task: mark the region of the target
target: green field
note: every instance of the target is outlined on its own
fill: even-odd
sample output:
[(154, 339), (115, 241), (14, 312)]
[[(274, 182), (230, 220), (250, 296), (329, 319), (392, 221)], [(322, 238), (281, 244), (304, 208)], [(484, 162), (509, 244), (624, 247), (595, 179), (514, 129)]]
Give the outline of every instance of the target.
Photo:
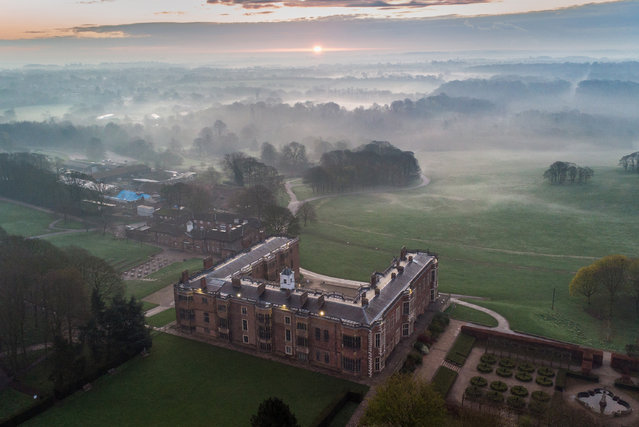
[(49, 237), (45, 239), (58, 246), (62, 247), (74, 245), (85, 249), (94, 255), (104, 259), (119, 271), (124, 271), (133, 266), (143, 262), (150, 256), (161, 252), (160, 248), (129, 240), (118, 239), (109, 234), (103, 235), (98, 232), (83, 232)]
[(343, 380), (201, 343), (165, 334), (155, 335), (150, 356), (146, 358), (136, 358), (120, 367), (114, 376), (106, 375), (94, 383), (91, 392), (78, 392), (26, 424), (33, 426), (87, 426), (142, 425), (165, 426), (185, 425), (194, 426), (214, 425), (223, 426), (246, 426), (262, 400), (271, 396), (278, 396), (291, 407), (301, 425), (308, 426), (342, 390), (366, 391), (367, 387)]
[(166, 325), (176, 320), (176, 315), (175, 308), (171, 308), (161, 312), (150, 317), (146, 318), (146, 323), (151, 326), (157, 327), (161, 327)]
[(180, 278), (181, 271), (187, 270), (191, 273), (202, 270), (203, 266), (202, 260), (198, 258), (193, 258), (183, 262), (175, 262), (149, 275), (143, 280), (130, 280), (124, 281), (126, 288), (126, 292), (127, 296), (134, 296), (139, 300), (167, 286), (177, 282)]
[[(577, 269), (592, 262), (593, 258), (615, 253), (636, 256), (639, 252), (639, 241), (633, 237), (639, 232), (639, 177), (635, 174), (627, 174), (614, 166), (616, 157), (568, 158), (580, 164), (588, 164), (595, 169), (595, 178), (587, 185), (550, 186), (541, 179), (544, 170), (553, 160), (566, 159), (566, 154), (546, 156), (533, 161), (534, 157), (525, 153), (504, 158), (502, 153), (434, 153), (420, 158), (420, 164), (432, 183), (419, 189), (325, 199), (314, 202), (320, 221), (302, 229), (300, 248), (302, 265), (307, 269), (334, 276), (366, 281), (372, 271), (385, 269), (402, 245), (417, 249), (429, 249), (440, 256), (440, 291), (487, 297), (489, 301), (472, 301), (499, 312), (509, 320), (513, 329), (598, 347), (620, 349), (637, 338), (637, 319), (630, 301), (618, 311), (613, 324), (611, 341), (607, 340), (600, 321), (584, 312), (585, 300), (568, 296), (568, 283)], [(556, 289), (555, 310), (551, 310), (553, 289)]]
[(452, 318), (460, 321), (471, 322), (490, 327), (495, 327), (499, 324), (496, 319), (488, 314), (472, 308), (460, 305), (451, 304), (445, 312)]
[(48, 229), (48, 225), (56, 219), (54, 215), (25, 207), (12, 203), (0, 201), (0, 225), (7, 233), (15, 235), (34, 236), (52, 232)]
[(7, 420), (10, 417), (26, 409), (34, 404), (35, 402), (32, 396), (19, 392), (11, 388), (8, 388), (0, 392), (0, 423)]

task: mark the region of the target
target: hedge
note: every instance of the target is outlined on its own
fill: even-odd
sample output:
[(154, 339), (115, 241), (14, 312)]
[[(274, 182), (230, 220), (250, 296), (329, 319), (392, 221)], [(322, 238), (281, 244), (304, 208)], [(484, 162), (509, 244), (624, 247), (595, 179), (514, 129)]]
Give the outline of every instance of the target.
[(625, 389), (639, 392), (639, 385), (632, 384), (628, 384), (620, 381), (619, 380), (615, 380), (614, 385), (617, 387)]
[(555, 382), (555, 389), (559, 391), (563, 391), (564, 390), (566, 386), (566, 382), (567, 370), (562, 368), (561, 367), (558, 371), (557, 376)]
[(432, 380), (432, 384), (435, 390), (437, 391), (445, 398), (456, 379), (458, 374), (454, 371), (444, 366), (440, 366), (434, 376)]
[(457, 365), (462, 366), (470, 353), (473, 347), (475, 342), (475, 338), (469, 335), (461, 333), (458, 337), (446, 356), (446, 360)]
[(579, 371), (575, 371), (569, 370), (567, 372), (566, 370), (566, 375), (573, 378), (580, 379), (587, 381), (594, 382), (599, 382), (599, 376), (591, 373), (587, 374)]

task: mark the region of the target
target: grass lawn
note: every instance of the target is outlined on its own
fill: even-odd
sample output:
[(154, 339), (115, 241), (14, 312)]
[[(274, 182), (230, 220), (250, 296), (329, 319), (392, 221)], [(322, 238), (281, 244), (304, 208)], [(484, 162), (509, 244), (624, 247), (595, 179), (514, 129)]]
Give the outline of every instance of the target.
[(452, 304), (445, 312), (452, 318), (460, 321), (471, 322), (490, 327), (495, 327), (499, 324), (496, 319), (488, 314), (472, 308), (464, 306)]
[(142, 303), (142, 311), (145, 312), (154, 308), (158, 306), (159, 304), (152, 303), (147, 301), (141, 301)]
[(34, 236), (49, 233), (48, 225), (56, 219), (55, 215), (50, 214), (8, 202), (0, 201), (0, 225), (8, 234), (27, 236)]
[(28, 408), (34, 404), (32, 396), (21, 393), (11, 388), (8, 388), (0, 392), (0, 423), (1, 423), (12, 416)]
[[(639, 177), (635, 174), (627, 174), (615, 167), (618, 157), (612, 155), (586, 158), (584, 153), (570, 153), (571, 160), (594, 167), (595, 176), (590, 184), (554, 186), (543, 181), (542, 174), (558, 154), (534, 155), (524, 153), (505, 157), (503, 153), (443, 153), (419, 156), (422, 168), (431, 181), (428, 186), (411, 190), (324, 199), (315, 202), (319, 221), (302, 228), (300, 243), (301, 266), (310, 270), (334, 276), (366, 281), (372, 271), (385, 269), (402, 246), (433, 251), (440, 256), (440, 291), (487, 297), (487, 301), (473, 302), (494, 310), (505, 316), (513, 329), (586, 345), (618, 350), (637, 339), (637, 318), (630, 298), (621, 298), (610, 336), (597, 318), (584, 312), (585, 299), (568, 295), (568, 285), (576, 270), (607, 254), (619, 253), (634, 257), (639, 253), (639, 240), (629, 237), (639, 234)], [(603, 293), (592, 305), (604, 307), (606, 298)], [(551, 309), (553, 288), (555, 293), (554, 311)]]
[(440, 366), (437, 370), (431, 382), (434, 389), (438, 392), (445, 398), (456, 379), (458, 374), (454, 371), (444, 366)]
[(127, 296), (134, 296), (139, 299), (141, 299), (161, 289), (178, 281), (182, 271), (187, 270), (191, 273), (202, 269), (203, 265), (203, 261), (198, 258), (193, 258), (186, 261), (173, 263), (147, 276), (146, 280), (130, 280), (124, 281)]
[(37, 426), (83, 426), (146, 425), (161, 426), (190, 425), (246, 426), (262, 400), (272, 396), (278, 396), (291, 407), (301, 425), (308, 426), (339, 392), (347, 389), (366, 392), (367, 387), (302, 369), (273, 362), (166, 334), (158, 334), (154, 338), (150, 356), (146, 358), (137, 358), (120, 367), (116, 375), (107, 375), (95, 382), (90, 393), (78, 392), (43, 414), (29, 421), (26, 425)]
[(118, 239), (109, 234), (103, 235), (99, 232), (76, 233), (58, 236), (52, 236), (46, 239), (55, 245), (61, 247), (74, 245), (85, 249), (94, 255), (104, 259), (119, 271), (124, 271), (133, 266), (143, 262), (150, 256), (161, 252), (160, 248), (135, 241)]
[(175, 308), (171, 308), (166, 310), (147, 318), (146, 319), (146, 323), (151, 326), (157, 327), (161, 327), (166, 325), (176, 320)]

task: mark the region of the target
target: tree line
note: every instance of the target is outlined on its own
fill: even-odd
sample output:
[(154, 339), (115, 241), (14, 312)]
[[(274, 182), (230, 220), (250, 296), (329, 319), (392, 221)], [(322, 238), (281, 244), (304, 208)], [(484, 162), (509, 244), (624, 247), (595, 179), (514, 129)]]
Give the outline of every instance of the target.
[(319, 165), (308, 169), (304, 175), (304, 182), (310, 185), (314, 192), (341, 192), (361, 188), (379, 186), (405, 186), (419, 178), (420, 168), (414, 154), (408, 151), (403, 151), (384, 141), (374, 141), (355, 150), (335, 150), (323, 154)]
[(543, 177), (549, 180), (551, 184), (580, 183), (587, 183), (594, 175), (594, 171), (589, 167), (582, 167), (570, 162), (556, 161), (544, 172)]
[(77, 247), (59, 248), (46, 241), (9, 235), (0, 227), (0, 300), (0, 348), (5, 354), (11, 372), (16, 372), (26, 364), (29, 345), (42, 344), (46, 352), (52, 344), (52, 378), (56, 393), (65, 394), (106, 369), (120, 363), (152, 345), (149, 333), (145, 326), (140, 303), (133, 298), (124, 300), (124, 287), (118, 273), (106, 262)]

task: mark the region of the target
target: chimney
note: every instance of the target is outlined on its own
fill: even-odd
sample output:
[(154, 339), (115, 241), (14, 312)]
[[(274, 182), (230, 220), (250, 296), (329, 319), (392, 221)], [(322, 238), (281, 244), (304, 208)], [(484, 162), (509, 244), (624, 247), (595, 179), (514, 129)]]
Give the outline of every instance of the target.
[(258, 296), (260, 296), (264, 293), (265, 289), (265, 285), (266, 284), (262, 283), (258, 286), (257, 290)]
[(306, 304), (308, 300), (308, 292), (304, 292), (300, 297), (300, 301), (301, 307), (304, 307)]
[(184, 270), (181, 274), (180, 281), (180, 283), (185, 283), (187, 282), (189, 277), (189, 273), (188, 270)]
[(377, 282), (377, 277), (376, 273), (372, 273), (370, 277), (370, 283), (371, 287), (375, 287)]
[(203, 260), (203, 266), (204, 270), (207, 270), (213, 267), (213, 259), (212, 257), (208, 257)]
[(406, 260), (407, 250), (405, 246), (404, 245), (401, 249), (400, 254), (400, 259), (401, 261), (405, 261)]
[(397, 273), (393, 272), (391, 274), (391, 280), (395, 279), (396, 278), (396, 274)]
[(381, 289), (377, 288), (375, 290), (375, 296), (381, 295), (380, 294), (380, 290)]
[(200, 280), (200, 289), (203, 291), (207, 291), (207, 285), (206, 276), (202, 276)]
[(408, 259), (409, 263), (412, 263), (413, 261), (413, 256), (409, 256)]
[(239, 276), (233, 276), (231, 280), (233, 288), (235, 289), (239, 289), (241, 286), (241, 280)]
[(404, 271), (404, 267), (399, 265), (398, 264), (397, 271), (398, 269), (398, 274), (402, 274)]
[(361, 303), (362, 307), (366, 307), (367, 306), (369, 301), (368, 300), (364, 295), (361, 299)]
[(318, 298), (317, 302), (319, 307), (321, 308), (323, 307), (325, 303), (325, 299), (324, 295), (322, 295)]

